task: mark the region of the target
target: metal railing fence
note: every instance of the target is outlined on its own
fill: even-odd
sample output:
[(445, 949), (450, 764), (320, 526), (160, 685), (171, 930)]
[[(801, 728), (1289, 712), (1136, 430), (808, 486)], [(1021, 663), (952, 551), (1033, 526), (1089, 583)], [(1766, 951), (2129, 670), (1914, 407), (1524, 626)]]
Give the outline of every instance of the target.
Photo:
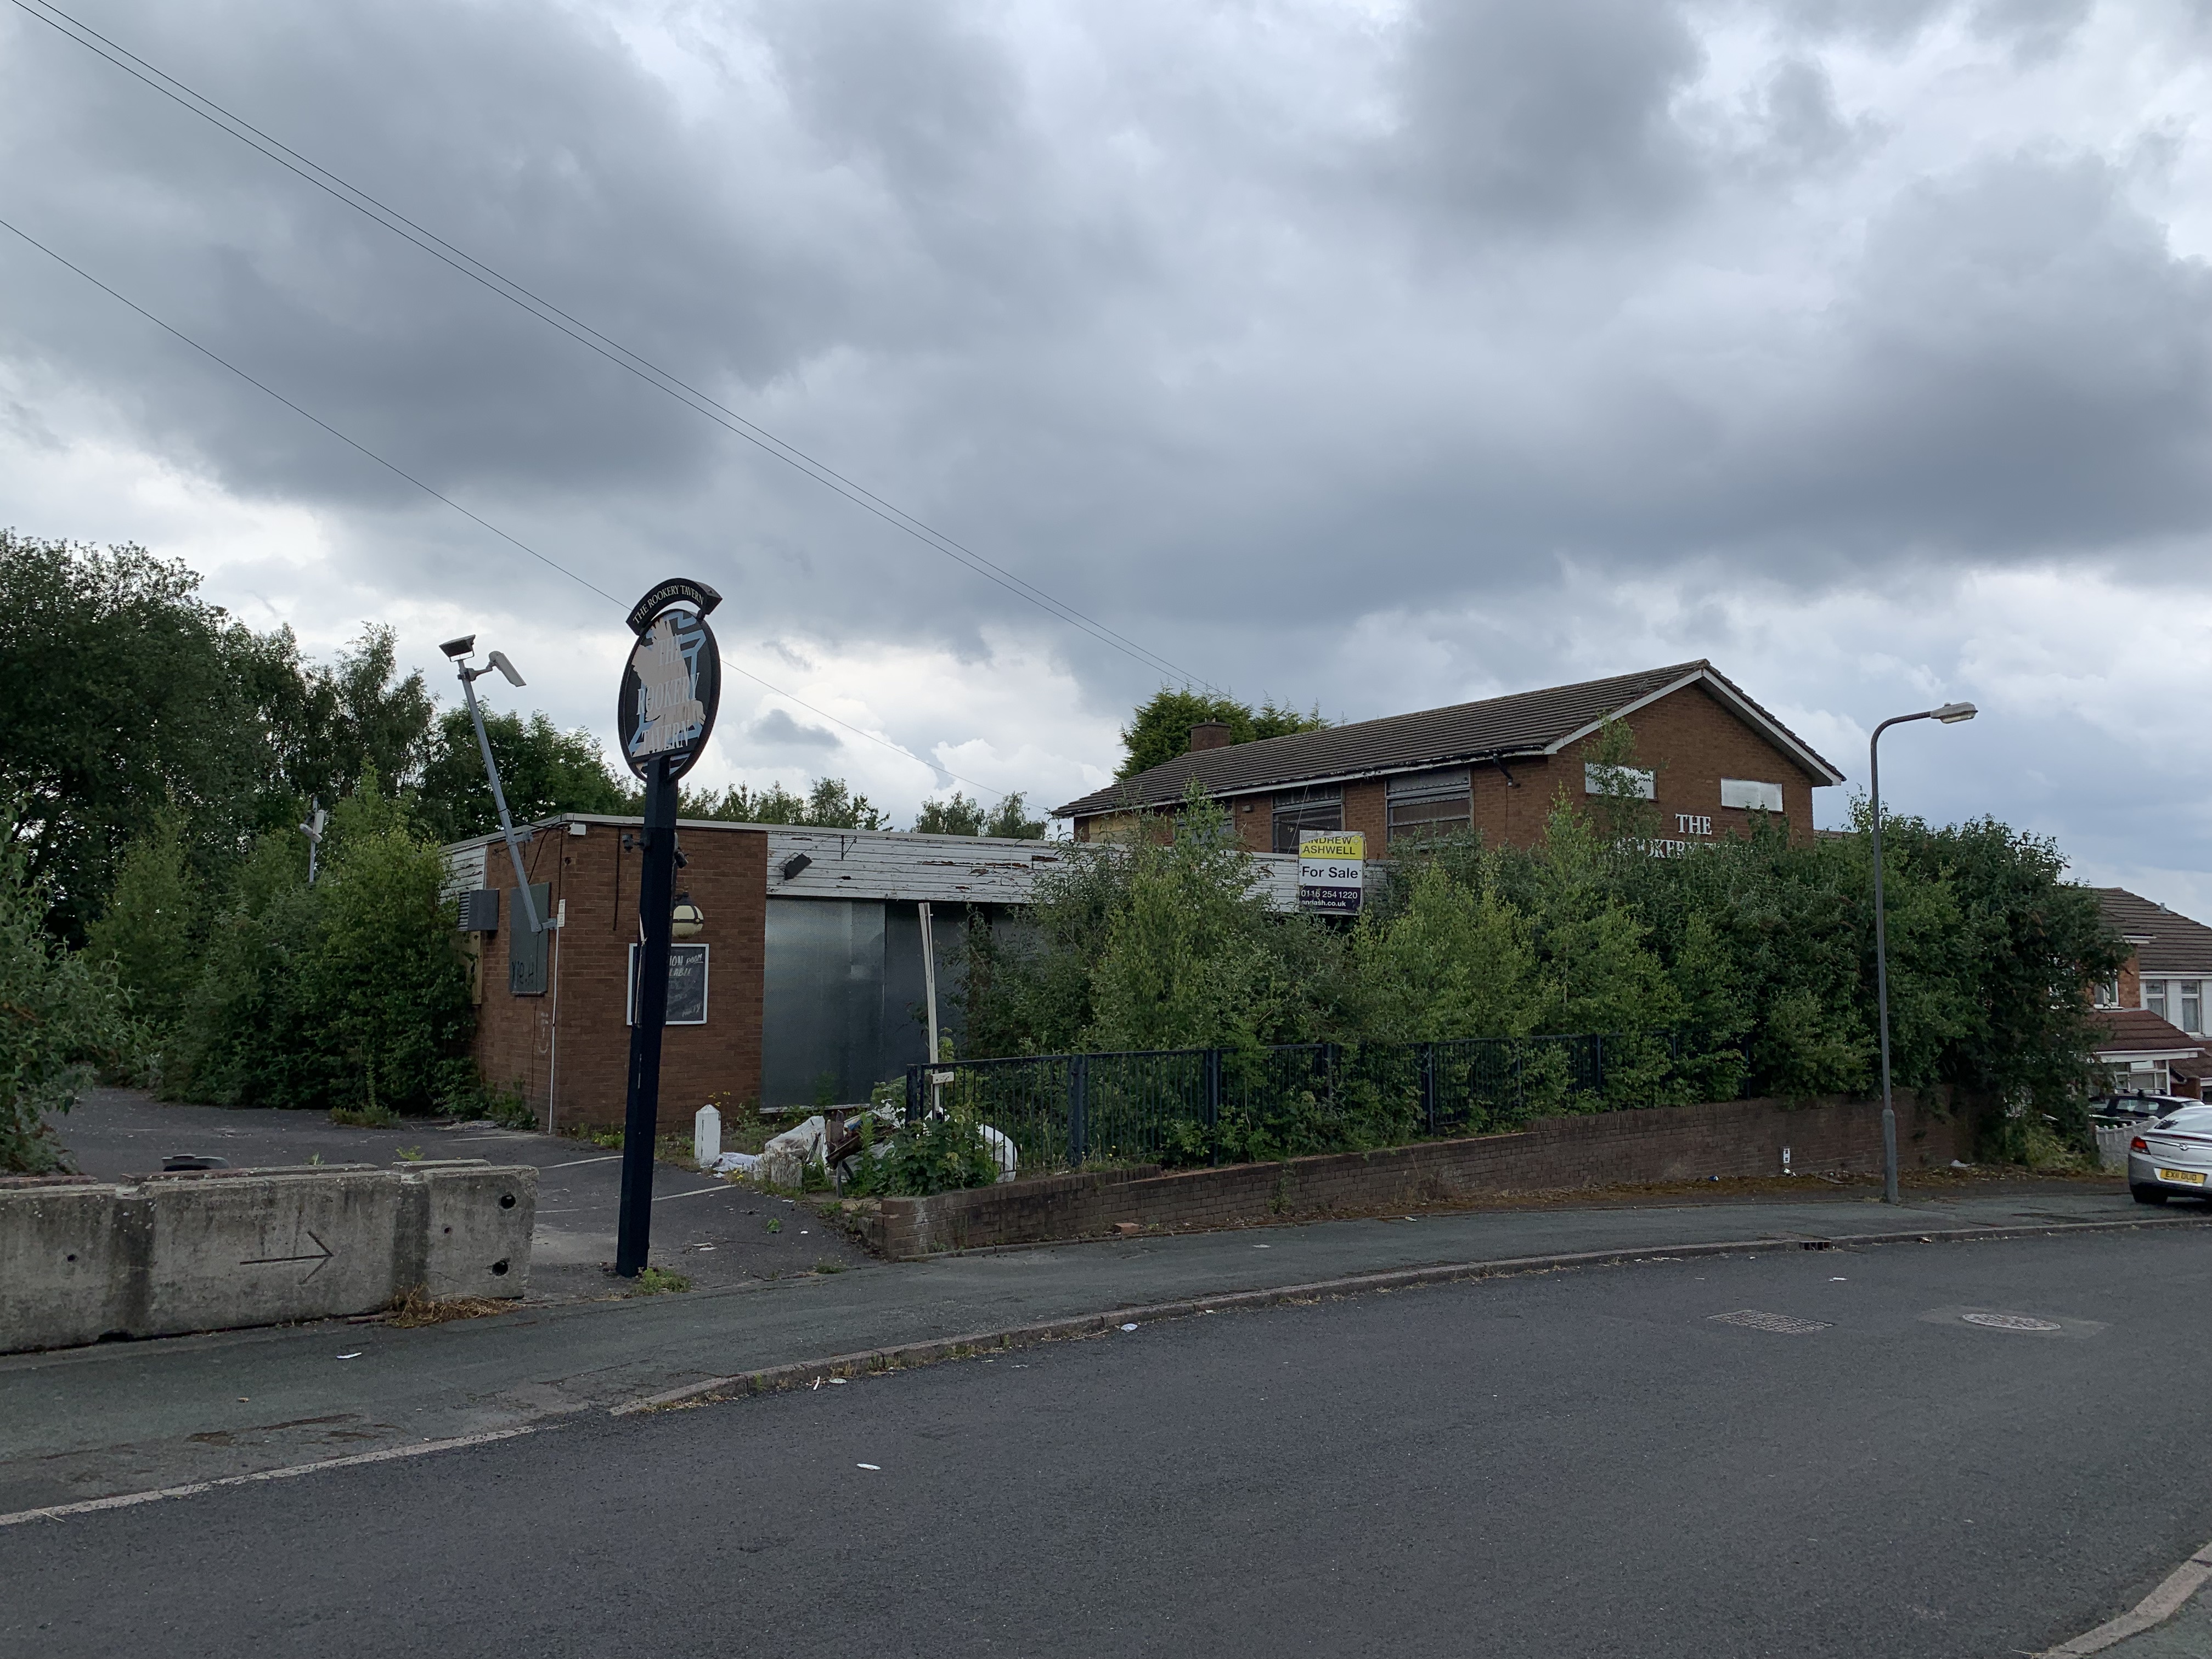
[(914, 1123), (939, 1103), (997, 1128), (1015, 1142), (1024, 1170), (1074, 1168), (1095, 1162), (1216, 1163), (1371, 1148), (1429, 1138), (1507, 1132), (1545, 1115), (1650, 1103), (1686, 1057), (1680, 1032), (1635, 1035), (1563, 1035), (1419, 1042), (1328, 1043), (1059, 1054), (915, 1064), (906, 1071), (906, 1119)]

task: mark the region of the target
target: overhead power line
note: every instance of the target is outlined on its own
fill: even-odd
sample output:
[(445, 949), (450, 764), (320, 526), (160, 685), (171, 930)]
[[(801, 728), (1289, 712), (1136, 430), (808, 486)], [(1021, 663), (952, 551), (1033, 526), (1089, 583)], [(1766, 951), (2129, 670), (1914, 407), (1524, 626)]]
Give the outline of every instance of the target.
[(954, 562), (1152, 671), (1183, 683), (1219, 690), (905, 511), (545, 299), (246, 121), (46, 0), (11, 0), (23, 11), (487, 289), (733, 434), (738, 436)]
[[(3, 217), (0, 227), (109, 295), (123, 306), (368, 459), (544, 566), (565, 576), (626, 614), (628, 605), (567, 566), (544, 554), (335, 427), (273, 387), (189, 336)], [(729, 664), (738, 673), (769, 691), (869, 741), (1001, 799), (1006, 793), (965, 777), (887, 738), (858, 726), (787, 691), (736, 664)]]

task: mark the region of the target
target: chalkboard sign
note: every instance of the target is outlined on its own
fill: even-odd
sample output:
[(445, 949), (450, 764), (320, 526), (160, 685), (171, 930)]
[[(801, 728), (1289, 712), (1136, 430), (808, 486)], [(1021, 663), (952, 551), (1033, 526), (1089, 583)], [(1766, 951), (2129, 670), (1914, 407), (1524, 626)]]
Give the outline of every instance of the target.
[[(704, 1024), (707, 1020), (709, 946), (703, 944), (675, 944), (671, 945), (666, 1024)], [(629, 989), (626, 1024), (635, 1024), (639, 945), (633, 942), (629, 948)]]

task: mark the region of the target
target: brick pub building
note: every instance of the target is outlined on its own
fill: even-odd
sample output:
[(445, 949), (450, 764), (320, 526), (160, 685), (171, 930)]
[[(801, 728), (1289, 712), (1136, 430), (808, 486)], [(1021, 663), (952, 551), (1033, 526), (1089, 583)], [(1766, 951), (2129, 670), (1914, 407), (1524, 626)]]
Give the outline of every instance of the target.
[(1663, 842), (1684, 847), (1748, 830), (1754, 810), (1778, 815), (1797, 839), (1813, 836), (1812, 790), (1843, 782), (1843, 775), (1707, 662), (1704, 660), (1234, 745), (1224, 726), (1195, 726), (1188, 754), (1056, 809), (1082, 842), (1127, 835), (1143, 814), (1175, 806), (1194, 778), (1231, 811), (1243, 846), (1254, 852), (1295, 853), (1301, 830), (1363, 831), (1370, 858), (1382, 857), (1395, 837), (1473, 828), (1494, 842), (1526, 845), (1538, 840), (1559, 790), (1576, 800), (1597, 790), (1585, 764), (1606, 720), (1618, 720), (1632, 732)]

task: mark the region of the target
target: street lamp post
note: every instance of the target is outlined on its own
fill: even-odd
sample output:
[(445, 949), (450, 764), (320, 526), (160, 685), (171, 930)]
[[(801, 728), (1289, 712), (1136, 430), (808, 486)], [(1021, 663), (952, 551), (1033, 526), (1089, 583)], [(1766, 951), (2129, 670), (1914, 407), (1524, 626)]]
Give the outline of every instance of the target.
[(1948, 725), (1972, 720), (1978, 711), (1972, 703), (1956, 702), (1883, 720), (1875, 730), (1869, 742), (1871, 827), (1877, 979), (1877, 990), (1886, 1202), (1893, 1205), (1900, 1203), (1895, 1120), (1892, 1091), (1881, 841), (1881, 807), (1879, 785), (1878, 743), (1882, 732), (1893, 726), (1931, 718)]

